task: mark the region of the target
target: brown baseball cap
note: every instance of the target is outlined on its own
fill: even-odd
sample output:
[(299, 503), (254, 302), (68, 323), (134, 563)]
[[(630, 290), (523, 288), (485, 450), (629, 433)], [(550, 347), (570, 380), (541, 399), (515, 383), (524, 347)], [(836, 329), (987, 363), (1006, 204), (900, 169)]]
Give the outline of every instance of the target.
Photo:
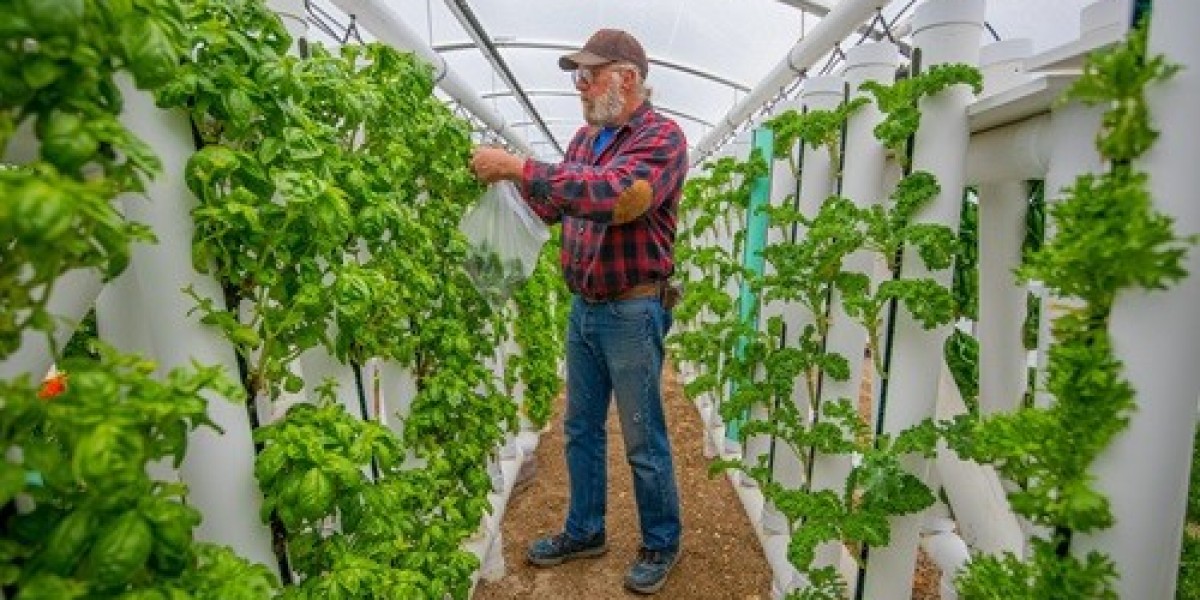
[(644, 80), (648, 71), (648, 63), (644, 49), (632, 35), (624, 31), (615, 29), (601, 29), (594, 33), (579, 51), (560, 57), (558, 65), (565, 71), (572, 71), (581, 66), (596, 66), (614, 62), (629, 62), (637, 67)]

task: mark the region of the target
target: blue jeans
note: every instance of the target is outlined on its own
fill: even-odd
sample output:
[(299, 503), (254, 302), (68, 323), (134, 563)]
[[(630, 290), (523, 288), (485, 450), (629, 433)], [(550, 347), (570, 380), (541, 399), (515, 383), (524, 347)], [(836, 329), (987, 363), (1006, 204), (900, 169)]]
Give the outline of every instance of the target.
[(660, 387), (664, 353), (663, 341), (673, 318), (656, 297), (590, 304), (575, 296), (568, 326), (567, 353), (567, 413), (565, 419), (566, 457), (570, 481), (570, 501), (565, 530), (575, 540), (586, 540), (604, 531), (607, 489), (606, 458), (606, 423), (610, 396), (615, 396), (626, 449), (626, 457), (632, 472), (643, 546), (651, 550), (677, 549), (681, 532), (680, 510), (671, 450), (667, 432)]

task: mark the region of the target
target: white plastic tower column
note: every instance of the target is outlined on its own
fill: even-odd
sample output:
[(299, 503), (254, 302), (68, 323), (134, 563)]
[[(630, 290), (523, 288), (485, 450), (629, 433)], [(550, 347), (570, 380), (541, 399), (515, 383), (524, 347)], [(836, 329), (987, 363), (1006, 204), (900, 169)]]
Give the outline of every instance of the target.
[[(813, 148), (805, 143), (802, 148), (801, 168), (798, 198), (798, 209), (809, 219), (815, 217), (823, 203), (834, 191), (834, 167), (831, 155), (826, 147)], [(838, 108), (844, 97), (844, 85), (841, 77), (828, 76), (808, 78), (804, 83), (800, 97), (802, 107), (807, 110), (832, 110)], [(802, 415), (807, 415), (810, 421), (817, 406), (817, 398), (811, 397), (806, 384), (807, 376), (802, 374), (796, 378), (793, 394), (793, 401)], [(796, 346), (804, 329), (815, 323), (815, 317), (807, 307), (798, 306), (795, 318), (789, 325), (788, 344)], [(798, 244), (807, 234), (807, 228), (798, 224), (796, 239)], [(812, 457), (802, 456), (803, 461), (810, 461)]]
[[(52, 336), (56, 347), (61, 351), (96, 300), (102, 287), (101, 275), (96, 269), (74, 269), (63, 274), (56, 280), (45, 309), (59, 321)], [(20, 348), (0, 364), (0, 378), (9, 379), (28, 373), (35, 382), (41, 380), (48, 372), (53, 362), (49, 339), (44, 332), (27, 330), (22, 335)]]
[[(847, 121), (845, 136), (845, 155), (842, 194), (860, 208), (882, 204), (886, 198), (884, 176), (888, 150), (872, 131), (882, 121), (883, 116), (870, 95), (859, 89), (864, 82), (874, 81), (887, 85), (894, 83), (899, 56), (896, 46), (887, 42), (861, 44), (846, 51), (846, 65), (844, 76), (848, 84), (851, 98), (868, 97), (872, 101), (858, 109)], [(833, 326), (839, 344), (845, 344), (843, 351), (855, 343), (865, 349), (866, 333), (863, 329), (854, 330), (843, 326), (849, 320), (840, 306), (840, 294), (835, 291), (834, 298)], [(846, 258), (842, 270), (862, 272), (872, 278), (872, 290), (880, 283), (873, 254), (860, 250)], [(850, 381), (860, 385), (865, 375), (864, 368), (866, 362), (862, 351), (856, 353), (851, 351), (845, 356), (849, 362), (851, 376)], [(872, 423), (877, 417), (877, 396), (873, 394)], [(851, 340), (856, 335), (861, 339), (861, 343)]]
[[(920, 101), (921, 126), (916, 134), (913, 159), (913, 171), (928, 171), (937, 178), (942, 190), (933, 201), (916, 216), (917, 221), (943, 224), (957, 230), (965, 182), (965, 166), (969, 135), (967, 108), (974, 96), (966, 85), (957, 85)], [(894, 435), (934, 415), (943, 360), (943, 344), (952, 326), (946, 325), (927, 331), (903, 309), (898, 311), (892, 350), (885, 411), (882, 415), (884, 432)], [(914, 13), (914, 46), (921, 51), (921, 70), (944, 63), (978, 64), (985, 0), (926, 0)], [(914, 572), (920, 528), (924, 517), (921, 513), (891, 518), (891, 543), (887, 547), (871, 548), (863, 597), (875, 600), (907, 600), (912, 590), (896, 582), (911, 581)], [(903, 277), (929, 277), (948, 288), (952, 279), (952, 268), (932, 273), (925, 268), (916, 252), (907, 248), (904, 253), (902, 272)], [(929, 462), (914, 456), (905, 461), (915, 474), (923, 476)]]
[[(309, 402), (316, 402), (318, 398), (316, 388), (322, 385), (328, 378), (335, 382), (334, 399), (342, 403), (349, 414), (359, 419), (371, 417), (363, 413), (354, 366), (342, 363), (321, 344), (306, 351), (298, 358), (304, 374), (305, 389)], [(335, 334), (331, 332), (331, 338)]]
[(387, 426), (398, 435), (402, 435), (405, 422), (410, 412), (412, 402), (417, 392), (416, 381), (411, 371), (393, 362), (389, 361), (380, 363), (379, 372), (383, 411), (380, 417)]
[[(790, 489), (798, 489), (803, 481), (803, 468), (799, 457), (788, 443), (772, 438), (768, 450), (771, 457), (772, 480)], [(791, 164), (791, 157), (776, 161), (772, 173), (771, 206), (782, 206), (796, 202), (799, 182)], [(792, 344), (802, 308), (794, 303), (776, 301), (764, 302), (761, 321), (766, 324), (773, 316), (779, 316), (785, 325), (784, 344)], [(761, 523), (766, 534), (786, 534), (789, 529), (786, 517), (769, 501), (764, 505)], [(791, 225), (785, 227), (773, 226), (768, 231), (767, 246), (793, 242)], [(779, 107), (779, 114), (788, 111), (801, 111), (800, 100), (788, 100)], [(769, 262), (765, 265), (765, 274), (769, 275), (775, 272), (775, 266)]]
[(977, 335), (979, 343), (979, 403), (981, 414), (987, 415), (1016, 408), (1025, 390), (1027, 376), (1026, 355), (1023, 343), (1022, 328), (1026, 312), (1026, 285), (1018, 283), (1014, 272), (1021, 264), (1029, 192), (1026, 184), (1021, 181), (983, 184), (979, 186), (978, 231), (978, 314)]
[[(827, 146), (814, 148), (805, 143), (800, 192), (800, 210), (809, 218), (815, 217), (826, 199), (836, 193), (837, 165)], [(811, 478), (808, 485), (811, 490), (840, 490), (844, 488), (846, 476), (851, 469), (850, 456), (843, 454), (824, 455), (813, 452), (809, 456)], [(801, 100), (808, 110), (836, 110), (846, 97), (845, 79), (841, 76), (811, 77), (804, 84)], [(847, 382), (837, 382), (828, 377), (822, 377), (820, 397), (810, 400), (814, 410), (813, 419), (818, 419), (822, 401), (838, 399), (850, 388), (857, 388)], [(843, 545), (839, 542), (830, 542), (818, 548), (814, 566), (819, 568), (840, 563)], [(856, 352), (847, 347), (853, 343), (843, 335), (838, 348), (828, 348), (832, 352), (838, 352), (848, 357), (855, 354), (862, 355), (862, 345)], [(848, 394), (855, 402), (858, 395), (856, 389)], [(811, 314), (801, 327), (815, 321)], [(797, 387), (803, 388), (804, 374), (797, 382)]]
[[(828, 149), (824, 147), (814, 148), (805, 143), (803, 154), (800, 182), (800, 210), (809, 218), (815, 216), (823, 203), (834, 192), (835, 176), (833, 160)], [(844, 97), (844, 79), (839, 76), (822, 76), (809, 78), (804, 81), (800, 97), (803, 107), (809, 111), (818, 110), (834, 110), (840, 105)]]
[[(67, 343), (77, 326), (94, 303), (101, 290), (101, 273), (95, 269), (74, 269), (60, 275), (55, 282), (45, 309), (59, 321), (52, 335), (55, 347), (61, 349)], [(53, 361), (49, 339), (44, 332), (27, 329), (22, 333), (19, 347), (13, 354), (0, 362), (0, 378), (11, 379), (23, 374), (29, 374), (36, 383), (48, 373)], [(38, 160), (39, 146), (30, 118), (14, 131), (4, 150), (3, 162), (20, 165)]]
[[(1044, 181), (1045, 216), (1045, 240), (1050, 240), (1054, 234), (1054, 225), (1050, 215), (1052, 207), (1063, 195), (1063, 189), (1073, 184), (1076, 177), (1084, 173), (1099, 172), (1102, 168), (1101, 158), (1095, 147), (1095, 133), (1099, 128), (1102, 108), (1071, 101), (1054, 109), (1051, 114), (1050, 133), (1051, 146), (1049, 166)], [(1050, 325), (1056, 301), (1043, 289), (1037, 289), (1041, 295), (1036, 360), (1037, 367), (1036, 375), (1040, 381), (1044, 378), (1050, 340)], [(1040, 384), (1034, 398), (1039, 406), (1047, 406), (1053, 399)]]
[[(1175, 593), (1200, 377), (1195, 360), (1200, 353), (1200, 248), (1193, 244), (1183, 265), (1190, 275), (1165, 290), (1122, 292), (1116, 301), (1110, 323), (1117, 358), (1124, 362), (1124, 375), (1136, 391), (1137, 405), (1129, 426), (1100, 457), (1094, 468), (1098, 489), (1110, 499), (1116, 523), (1111, 528), (1075, 538), (1071, 553), (1080, 556), (1092, 549), (1107, 553), (1115, 562), (1118, 575), (1116, 591), (1120, 598), (1174, 598)], [(1136, 166), (1149, 173), (1149, 188), (1156, 210), (1173, 217), (1177, 236), (1200, 235), (1200, 209), (1194, 193), (1200, 186), (1196, 157), (1200, 150), (1200, 106), (1195, 99), (1200, 93), (1200, 44), (1194, 29), (1200, 18), (1200, 4), (1193, 2), (1158, 2), (1153, 5), (1148, 54), (1161, 54), (1183, 67), (1170, 81), (1147, 88), (1151, 116), (1161, 136)]]
[(104, 285), (95, 304), (97, 334), (100, 339), (122, 352), (130, 354), (139, 354), (149, 357), (154, 355), (154, 348), (145, 319), (145, 314), (148, 309), (144, 304), (140, 285), (135, 270), (131, 268)]
[[(153, 148), (162, 160), (163, 172), (147, 185), (146, 198), (132, 195), (123, 199), (127, 217), (150, 225), (160, 242), (156, 246), (135, 246), (130, 267), (135, 270), (143, 298), (151, 298), (144, 316), (161, 370), (190, 365), (193, 360), (205, 365), (220, 365), (230, 378), (238, 380), (238, 367), (233, 349), (215, 328), (199, 324), (199, 315), (189, 315), (195, 303), (180, 290), (191, 285), (201, 297), (211, 298), (218, 309), (225, 305), (221, 286), (210, 276), (198, 274), (192, 267), (191, 248), (194, 228), (190, 213), (196, 203), (183, 181), (186, 163), (194, 149), (189, 121), (185, 114), (158, 110), (151, 95), (134, 89), (127, 77), (118, 79), (125, 98), (124, 125)], [(255, 454), (246, 406), (211, 397), (208, 408), (210, 418), (224, 430), (224, 435), (203, 427), (189, 437), (189, 451), (179, 473), (189, 487), (189, 503), (199, 509), (204, 518), (196, 533), (198, 539), (228, 545), (243, 557), (278, 572), (278, 563), (272, 549), (269, 531), (258, 518), (262, 499), (253, 472)]]

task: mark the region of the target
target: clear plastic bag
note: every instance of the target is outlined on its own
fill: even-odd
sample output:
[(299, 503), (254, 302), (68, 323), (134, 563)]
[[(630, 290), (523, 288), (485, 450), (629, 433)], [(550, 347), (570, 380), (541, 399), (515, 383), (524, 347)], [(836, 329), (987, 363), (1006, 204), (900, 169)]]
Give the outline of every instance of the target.
[(503, 306), (519, 285), (531, 275), (543, 245), (550, 237), (550, 230), (526, 204), (512, 182), (503, 181), (491, 184), (473, 208), (465, 215), (459, 226), (470, 246), (465, 267), (475, 286), (493, 307)]

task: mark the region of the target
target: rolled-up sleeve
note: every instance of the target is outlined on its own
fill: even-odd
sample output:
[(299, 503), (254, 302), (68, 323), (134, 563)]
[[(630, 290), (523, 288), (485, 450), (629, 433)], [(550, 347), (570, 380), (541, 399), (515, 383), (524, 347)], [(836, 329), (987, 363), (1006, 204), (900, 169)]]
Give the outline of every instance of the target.
[(522, 174), (521, 187), (531, 206), (544, 219), (551, 215), (557, 220), (566, 215), (605, 224), (624, 221), (620, 213), (629, 213), (628, 208), (619, 205), (630, 202), (630, 190), (648, 190), (647, 204), (636, 208), (637, 215), (662, 205), (681, 175), (681, 164), (686, 171), (686, 140), (676, 124), (666, 121), (636, 132), (635, 137), (608, 164), (596, 166), (572, 162), (553, 164), (532, 160), (526, 161)]

